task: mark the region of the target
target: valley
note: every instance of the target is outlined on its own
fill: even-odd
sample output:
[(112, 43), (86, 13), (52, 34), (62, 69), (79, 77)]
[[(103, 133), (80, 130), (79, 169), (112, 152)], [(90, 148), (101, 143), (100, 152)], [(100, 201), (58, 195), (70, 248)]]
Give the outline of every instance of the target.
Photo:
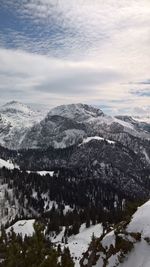
[[(86, 267), (121, 266), (119, 252), (108, 258), (108, 251), (103, 244), (99, 253), (94, 255), (97, 244), (105, 243), (105, 239), (111, 234), (110, 230), (127, 218), (127, 214), (132, 215), (137, 206), (147, 201), (150, 196), (150, 125), (146, 122), (140, 122), (130, 117), (124, 116), (110, 117), (97, 108), (82, 104), (63, 105), (50, 110), (47, 115), (32, 110), (24, 104), (13, 101), (0, 108), (1, 123), (0, 128), (0, 211), (1, 227), (5, 228), (8, 234), (13, 225), (15, 235), (21, 235), (23, 239), (27, 235), (31, 240), (35, 232), (34, 225), (41, 224), (44, 229), (44, 238), (53, 244), (54, 249), (59, 248), (63, 251), (69, 247), (70, 258), (75, 267)], [(141, 249), (147, 244), (141, 241)], [(2, 259), (0, 266), (5, 266)], [(125, 237), (126, 243), (129, 238)], [(86, 252), (91, 250), (90, 254)]]

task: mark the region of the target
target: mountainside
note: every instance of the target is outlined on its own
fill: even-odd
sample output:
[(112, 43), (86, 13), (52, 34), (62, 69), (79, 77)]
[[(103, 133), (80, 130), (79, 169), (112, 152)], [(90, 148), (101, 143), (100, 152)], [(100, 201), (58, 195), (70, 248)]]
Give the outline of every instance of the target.
[(150, 201), (148, 201), (136, 211), (129, 223), (125, 221), (119, 224), (112, 230), (105, 234), (99, 239), (94, 238), (88, 250), (85, 254), (81, 262), (81, 266), (90, 267), (119, 267), (150, 267), (150, 252), (149, 254), (150, 247)]
[(121, 120), (129, 123), (134, 126), (134, 128), (138, 130), (139, 132), (141, 129), (141, 132), (144, 131), (148, 133), (150, 133), (150, 122), (146, 122), (142, 121), (142, 118), (141, 121), (135, 118), (135, 119), (130, 116), (117, 116), (116, 118), (120, 119)]
[(64, 105), (55, 108), (50, 111), (44, 120), (43, 120), (38, 124), (31, 128), (25, 137), (21, 145), (21, 148), (26, 148), (24, 147), (32, 148), (36, 147), (37, 148), (53, 146), (55, 148), (63, 148), (68, 147), (72, 145), (78, 144), (84, 137), (91, 133), (91, 129), (90, 124), (86, 124), (88, 120), (96, 118), (102, 118), (104, 115), (102, 111), (87, 105), (79, 104), (73, 104), (69, 105)]
[(149, 124), (136, 121), (130, 117), (124, 116), (112, 117), (105, 114), (99, 109), (85, 104), (76, 104), (64, 105), (54, 108), (47, 114), (45, 118), (41, 120), (43, 115), (30, 109), (26, 105), (13, 101), (8, 103), (0, 108), (0, 144), (11, 149), (18, 149), (47, 148), (50, 146), (56, 148), (63, 148), (82, 143), (83, 139), (92, 136), (98, 136), (112, 140), (121, 142), (124, 145), (130, 148), (137, 153), (142, 153), (146, 161), (149, 161), (150, 155), (149, 147), (150, 133)]
[[(148, 124), (142, 123), (137, 121), (131, 117), (125, 116), (112, 117), (105, 114), (99, 109), (83, 104), (76, 104), (64, 105), (54, 108), (41, 120), (38, 112), (33, 111), (26, 105), (13, 101), (1, 107), (0, 112), (2, 118), (0, 128), (0, 140), (2, 145), (9, 148), (14, 149), (14, 151), (0, 147), (0, 155), (1, 161), (7, 168), (9, 159), (13, 164), (21, 169), (31, 171), (48, 171), (59, 170), (61, 175), (69, 176), (72, 181), (74, 179), (80, 183), (81, 180), (89, 180), (97, 181), (99, 186), (103, 185), (111, 186), (113, 190), (129, 198), (142, 198), (149, 197), (150, 187), (149, 179), (150, 169), (150, 134)], [(15, 149), (19, 149), (18, 153)]]
[[(19, 149), (18, 153), (15, 151), (11, 151), (0, 147), (0, 158), (7, 160), (12, 159), (10, 160), (24, 170), (33, 171), (48, 171), (59, 170), (62, 176), (63, 172), (73, 180), (74, 178), (80, 183), (81, 180), (91, 180), (96, 181), (99, 185), (103, 184), (112, 187), (113, 190), (129, 198), (139, 199), (149, 197), (150, 187), (149, 179), (150, 169), (150, 133), (145, 124), (136, 121), (130, 117), (124, 116), (113, 117), (105, 115), (101, 110), (88, 105), (80, 104), (62, 105), (51, 110), (44, 119), (37, 123), (34, 122), (35, 117), (37, 120), (37, 114), (24, 105), (12, 101), (1, 108), (1, 114), (7, 116), (7, 120), (11, 121), (11, 126), (7, 134), (2, 130), (3, 140), (8, 147), (15, 149), (15, 145)], [(29, 128), (29, 124), (34, 125)]]
[(27, 105), (20, 103), (16, 101), (12, 101), (0, 107), (0, 144), (8, 148), (13, 149), (17, 149), (22, 141), (27, 131), (32, 125), (41, 120), (42, 116), (43, 115), (38, 112), (36, 112), (30, 109)]
[[(149, 217), (147, 218), (149, 203), (140, 208), (129, 224), (129, 216), (126, 212), (127, 209), (150, 198), (150, 137), (149, 124), (137, 121), (131, 117), (125, 116), (112, 117), (104, 114), (101, 110), (88, 105), (78, 104), (65, 105), (51, 109), (44, 119), (41, 114), (20, 103), (13, 101), (0, 108), (1, 119), (0, 124), (0, 224), (7, 229), (6, 233), (9, 237), (6, 246), (9, 253), (12, 249), (15, 234), (23, 234), (15, 239), (19, 246), (20, 242), (35, 242), (36, 228), (35, 224), (42, 224), (44, 244), (50, 244), (58, 253), (60, 261), (66, 247), (70, 250), (67, 254), (71, 264), (66, 266), (73, 267), (75, 261), (75, 267), (113, 267), (117, 266), (130, 267), (147, 267), (149, 263), (148, 251), (149, 247)], [(2, 239), (3, 247), (0, 246), (0, 266), (4, 267), (7, 260), (7, 250), (3, 250), (5, 246), (3, 239), (6, 235), (2, 232)], [(135, 266), (134, 255), (141, 265)], [(144, 253), (140, 262), (138, 253)], [(16, 254), (16, 259), (20, 260), (20, 254)], [(14, 228), (14, 233), (10, 228), (12, 224)], [(88, 247), (92, 236), (92, 241), (88, 249)], [(10, 243), (10, 238), (12, 238), (12, 247)], [(24, 252), (28, 257), (28, 250)]]
[(121, 143), (134, 151), (134, 152), (142, 154), (145, 161), (149, 161), (150, 155), (150, 138), (149, 125), (136, 122), (135, 120), (126, 120), (121, 117), (117, 118), (105, 115), (101, 110), (87, 105), (81, 104), (73, 104), (69, 105), (65, 105), (52, 109), (44, 119), (39, 123), (30, 128), (27, 132), (19, 146), (19, 147), (24, 149), (29, 148), (34, 148), (38, 149), (42, 148), (47, 148), (50, 146), (56, 148), (63, 148), (82, 143), (83, 139), (88, 137), (94, 136), (98, 136), (106, 138), (112, 140), (121, 142)]

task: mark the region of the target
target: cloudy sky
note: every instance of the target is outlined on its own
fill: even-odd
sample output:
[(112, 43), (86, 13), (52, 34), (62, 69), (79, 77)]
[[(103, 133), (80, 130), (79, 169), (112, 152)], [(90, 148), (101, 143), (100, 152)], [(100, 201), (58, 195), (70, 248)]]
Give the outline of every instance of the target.
[(150, 0), (104, 0), (0, 0), (0, 103), (12, 100), (16, 100), (28, 103), (36, 103), (45, 104), (51, 107), (62, 104), (82, 102), (99, 106), (107, 113), (133, 113), (142, 114), (150, 112)]

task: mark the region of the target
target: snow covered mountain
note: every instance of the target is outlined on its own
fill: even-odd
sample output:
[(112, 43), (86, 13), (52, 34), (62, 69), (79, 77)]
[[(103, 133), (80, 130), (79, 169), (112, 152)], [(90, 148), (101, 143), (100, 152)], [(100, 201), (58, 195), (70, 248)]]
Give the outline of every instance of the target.
[(147, 115), (143, 116), (133, 116), (133, 117), (136, 121), (143, 122), (150, 124), (150, 116), (149, 115), (145, 116)]
[(54, 108), (49, 112), (49, 116), (53, 116), (55, 115), (64, 117), (75, 120), (79, 122), (82, 122), (87, 120), (91, 118), (103, 117), (104, 115), (104, 114), (100, 109), (92, 107), (92, 106), (84, 104), (79, 103), (79, 104), (62, 105)]
[(42, 116), (43, 115), (38, 112), (36, 112), (32, 110), (27, 105), (20, 103), (16, 101), (12, 101), (0, 107), (0, 144), (11, 149), (17, 149), (22, 141), (27, 131), (32, 125), (41, 120)]
[(55, 147), (66, 147), (77, 143), (81, 138), (89, 136), (99, 135), (106, 137), (112, 135), (115, 139), (115, 135), (119, 134), (124, 133), (130, 134), (136, 137), (149, 138), (150, 134), (144, 130), (137, 129), (131, 122), (105, 115), (101, 110), (88, 105), (80, 104), (71, 104), (69, 105), (63, 105), (55, 108), (50, 111), (44, 120), (29, 130), (22, 143), (21, 146), (24, 147), (27, 145), (27, 147), (32, 147), (32, 142), (35, 146), (40, 147), (44, 145), (47, 146), (51, 145)]
[(142, 117), (140, 121), (138, 118), (134, 118), (130, 116), (118, 116), (115, 118), (117, 118), (123, 121), (130, 123), (137, 131), (142, 131), (140, 132), (144, 131), (148, 133), (150, 133), (150, 120), (149, 122), (147, 121), (142, 120)]
[(104, 115), (102, 111), (93, 107), (87, 105), (81, 104), (72, 104), (70, 105), (63, 105), (55, 108), (50, 111), (44, 120), (43, 120), (38, 124), (34, 126), (29, 130), (21, 144), (21, 148), (36, 148), (53, 146), (55, 148), (64, 148), (73, 145), (77, 144), (92, 131), (88, 121), (95, 118), (102, 118)]
[(136, 152), (142, 154), (145, 161), (150, 162), (150, 131), (149, 124), (136, 121), (130, 117), (124, 116), (112, 117), (105, 114), (99, 109), (85, 104), (76, 104), (64, 105), (54, 108), (44, 117), (44, 114), (39, 112), (34, 111), (25, 105), (14, 101), (8, 103), (0, 108), (0, 143), (1, 145), (10, 149), (45, 149), (49, 147), (58, 148), (64, 148), (80, 144), (86, 138), (94, 136), (98, 136), (102, 138), (119, 142)]
[(150, 162), (150, 136), (149, 125), (145, 124), (139, 123), (132, 119), (127, 120), (122, 117), (112, 117), (105, 114), (99, 109), (93, 107), (88, 105), (80, 104), (72, 104), (70, 105), (63, 105), (55, 108), (50, 111), (47, 115), (41, 122), (34, 125), (28, 130), (19, 146), (20, 148), (27, 149), (25, 148), (45, 149), (49, 147), (58, 148), (63, 148), (68, 147), (82, 143), (83, 140), (88, 137), (97, 136), (107, 139), (119, 142), (131, 149), (135, 152), (142, 154), (145, 161)]
[[(150, 241), (150, 201), (147, 201), (146, 203), (137, 209), (137, 210), (133, 215), (129, 223), (126, 219), (113, 227), (106, 223), (91, 225), (87, 228), (85, 224), (81, 225), (77, 234), (70, 235), (67, 239), (66, 244), (63, 240), (66, 235), (66, 231), (67, 227), (63, 226), (58, 234), (52, 231), (48, 234), (48, 238), (50, 238), (51, 242), (57, 249), (58, 245), (62, 251), (65, 247), (69, 248), (72, 257), (76, 267), (145, 267), (150, 267), (150, 255), (149, 251)], [(30, 236), (34, 233), (34, 229), (33, 224), (35, 223), (35, 219), (26, 219), (22, 220), (19, 220), (6, 230), (7, 233), (11, 232), (13, 227), (13, 229), (16, 234), (20, 234), (24, 239), (25, 235)]]
[[(30, 235), (34, 232), (33, 223), (41, 218), (45, 226), (45, 235), (56, 247), (60, 245), (62, 249), (68, 245), (76, 267), (132, 267), (150, 267), (149, 246), (150, 242), (149, 225), (150, 202), (139, 208), (130, 222), (125, 216), (124, 222), (120, 222), (129, 203), (146, 200), (150, 197), (150, 129), (148, 123), (142, 122), (127, 116), (112, 117), (104, 114), (101, 110), (88, 105), (79, 104), (64, 105), (51, 109), (45, 117), (42, 112), (37, 112), (23, 104), (13, 101), (0, 108), (0, 217), (0, 221), (9, 231), (12, 224), (15, 232)], [(92, 242), (88, 248), (93, 231)], [(118, 225), (114, 226), (117, 221)]]

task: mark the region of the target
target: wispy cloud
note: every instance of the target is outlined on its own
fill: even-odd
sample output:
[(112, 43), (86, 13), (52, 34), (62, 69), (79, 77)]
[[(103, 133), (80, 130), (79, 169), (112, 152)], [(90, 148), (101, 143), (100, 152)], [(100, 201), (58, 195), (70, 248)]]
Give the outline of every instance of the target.
[[(79, 0), (29, 0), (0, 0), (0, 73), (1, 83), (0, 88), (1, 94), (4, 100), (11, 96), (20, 100), (30, 100), (55, 105), (63, 103), (76, 102), (82, 102), (98, 103), (104, 106), (108, 106), (113, 109), (126, 110), (130, 103), (135, 107), (149, 106), (148, 89), (144, 88), (150, 84), (149, 76), (150, 62), (150, 51), (149, 47), (150, 39), (150, 4), (149, 0), (124, 0), (120, 1), (114, 0), (85, 0), (87, 1)], [(139, 91), (139, 85), (145, 85)]]
[(147, 79), (145, 80), (133, 82), (128, 83), (130, 84), (141, 85), (150, 85), (150, 79)]
[(29, 94), (30, 96), (31, 91), (37, 93), (42, 96), (49, 95), (49, 99), (54, 96), (58, 98), (58, 99), (64, 96), (76, 101), (76, 98), (82, 97), (83, 102), (86, 95), (86, 100), (87, 98), (97, 94), (101, 94), (100, 86), (110, 85), (113, 82), (120, 82), (122, 75), (116, 72), (110, 68), (108, 69), (103, 69), (98, 63), (89, 61), (71, 61), (60, 59), (50, 58), (45, 56), (28, 53), (20, 51), (16, 51), (4, 49), (0, 49), (0, 56), (1, 60), (0, 65), (0, 75), (1, 79), (0, 90), (4, 93), (6, 88), (9, 93), (19, 90), (25, 95)]
[(145, 88), (133, 90), (129, 91), (131, 92), (131, 94), (142, 97), (143, 96), (145, 96), (150, 97), (150, 87), (146, 88)]

